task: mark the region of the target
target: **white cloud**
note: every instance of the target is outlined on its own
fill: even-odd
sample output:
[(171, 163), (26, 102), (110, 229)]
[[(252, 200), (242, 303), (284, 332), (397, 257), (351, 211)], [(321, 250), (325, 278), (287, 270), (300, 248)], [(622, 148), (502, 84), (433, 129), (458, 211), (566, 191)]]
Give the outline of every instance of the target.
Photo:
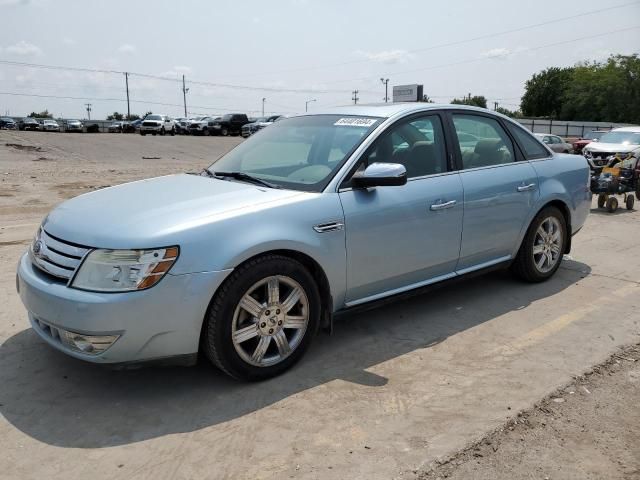
[(33, 44), (27, 42), (22, 40), (17, 43), (13, 45), (9, 46), (4, 49), (7, 53), (24, 56), (34, 56), (43, 54), (41, 48)]
[(183, 75), (189, 76), (193, 73), (193, 69), (191, 67), (185, 66), (174, 66), (171, 70), (163, 72), (159, 75), (166, 77), (175, 77)]
[(359, 50), (355, 52), (358, 55), (370, 60), (381, 63), (389, 64), (406, 63), (413, 59), (414, 55), (405, 50), (399, 49), (393, 50), (386, 50), (378, 52), (368, 52)]
[(489, 50), (482, 53), (481, 56), (486, 58), (499, 59), (503, 59), (507, 56), (512, 53), (510, 49), (504, 48), (494, 48)]
[(134, 45), (128, 44), (122, 44), (117, 50), (121, 53), (132, 54), (136, 52), (136, 48)]
[(62, 40), (62, 42), (64, 45), (71, 46), (76, 44), (75, 40), (72, 38), (68, 37), (64, 37)]

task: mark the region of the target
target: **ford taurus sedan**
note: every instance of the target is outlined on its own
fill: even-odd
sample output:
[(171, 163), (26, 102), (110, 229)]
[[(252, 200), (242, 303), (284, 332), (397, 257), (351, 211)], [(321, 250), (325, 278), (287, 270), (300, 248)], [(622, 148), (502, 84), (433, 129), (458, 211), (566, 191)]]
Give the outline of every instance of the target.
[(85, 194), (61, 204), (46, 217), (18, 266), (18, 289), (34, 330), (51, 346), (79, 359), (103, 364), (168, 359), (192, 361), (200, 351), (224, 372), (239, 379), (256, 380), (278, 375), (300, 359), (320, 327), (330, 326), (334, 313), (475, 272), (505, 267), (527, 282), (541, 282), (554, 275), (571, 244), (571, 238), (582, 226), (590, 209), (589, 169), (583, 157), (566, 154), (560, 162), (549, 149), (515, 122), (481, 108), (419, 104), (350, 107), (281, 120), (237, 146), (199, 174), (178, 174), (134, 182)]

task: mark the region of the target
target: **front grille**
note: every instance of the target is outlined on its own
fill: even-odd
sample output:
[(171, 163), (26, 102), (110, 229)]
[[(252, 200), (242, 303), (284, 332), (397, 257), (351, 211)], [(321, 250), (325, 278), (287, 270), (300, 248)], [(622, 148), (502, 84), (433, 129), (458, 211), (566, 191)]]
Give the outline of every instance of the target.
[(615, 152), (592, 152), (592, 157), (595, 158), (605, 159), (611, 156), (615, 155)]
[(156, 122), (143, 122), (142, 125), (146, 127), (156, 127), (158, 126)]
[(67, 280), (71, 279), (85, 256), (91, 249), (71, 244), (49, 234), (41, 229), (39, 235), (30, 250), (30, 256), (34, 265), (45, 272), (53, 276)]

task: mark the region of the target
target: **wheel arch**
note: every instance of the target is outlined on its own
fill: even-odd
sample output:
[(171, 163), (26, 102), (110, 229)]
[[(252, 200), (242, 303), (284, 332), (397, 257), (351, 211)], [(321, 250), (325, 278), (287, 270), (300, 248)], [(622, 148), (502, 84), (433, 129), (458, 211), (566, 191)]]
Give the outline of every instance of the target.
[[(297, 261), (303, 265), (309, 272), (315, 280), (319, 290), (321, 301), (321, 328), (329, 333), (332, 331), (333, 319), (333, 300), (327, 275), (322, 267), (314, 258), (307, 254), (297, 250), (283, 248), (279, 249), (272, 249), (263, 251), (245, 259), (234, 268), (237, 268), (260, 257), (271, 255), (278, 255), (287, 257)], [(207, 312), (208, 312), (211, 304), (224, 282), (212, 293)], [(203, 318), (200, 334), (200, 339), (199, 344), (201, 345), (203, 335), (205, 331), (206, 323)]]
[[(567, 233), (567, 238), (564, 253), (566, 254), (570, 253), (571, 247), (572, 237), (571, 214), (570, 210), (567, 204), (563, 201), (559, 199), (554, 199), (544, 204), (537, 210), (533, 216), (531, 221), (544, 209), (548, 207), (554, 207), (558, 209), (562, 213), (565, 220), (566, 227)], [(529, 226), (531, 223), (529, 221)]]

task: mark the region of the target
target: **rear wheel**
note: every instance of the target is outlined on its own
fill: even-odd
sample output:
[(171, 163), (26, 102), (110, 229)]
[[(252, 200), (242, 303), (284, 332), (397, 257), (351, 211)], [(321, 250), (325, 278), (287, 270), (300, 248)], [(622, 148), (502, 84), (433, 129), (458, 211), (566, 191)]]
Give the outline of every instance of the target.
[(211, 302), (205, 321), (201, 347), (213, 364), (231, 376), (243, 380), (261, 380), (280, 374), (297, 362), (305, 352), (318, 328), (321, 308), (318, 288), (311, 275), (302, 264), (290, 258), (278, 255), (267, 255), (250, 261), (236, 269), (224, 283)]
[(633, 210), (634, 205), (635, 201), (635, 197), (631, 194), (628, 194), (626, 198), (626, 202), (625, 200), (627, 210)]
[(143, 136), (147, 135), (146, 134), (145, 132), (141, 131), (140, 130), (140, 135)]
[(618, 202), (617, 198), (612, 196), (613, 197), (609, 197), (606, 203), (606, 207), (609, 213), (613, 213), (617, 210), (618, 206)]
[(540, 282), (548, 279), (555, 274), (560, 265), (565, 248), (567, 236), (567, 228), (565, 218), (558, 208), (549, 206), (545, 208), (538, 213), (530, 225), (511, 268), (515, 275), (528, 282)]

